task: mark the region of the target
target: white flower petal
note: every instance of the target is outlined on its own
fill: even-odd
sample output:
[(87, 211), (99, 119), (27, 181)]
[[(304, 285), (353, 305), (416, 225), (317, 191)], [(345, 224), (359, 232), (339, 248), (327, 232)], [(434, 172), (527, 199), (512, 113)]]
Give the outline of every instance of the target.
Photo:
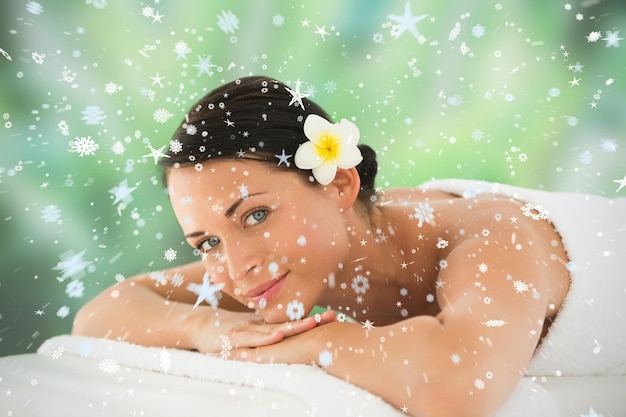
[(333, 161), (329, 161), (322, 164), (312, 169), (313, 175), (318, 182), (323, 185), (327, 185), (332, 182), (336, 174), (337, 168), (337, 164)]
[(358, 127), (353, 123), (343, 118), (341, 121), (333, 126), (333, 131), (337, 136), (342, 138), (342, 142), (347, 145), (352, 144), (356, 145), (359, 141), (360, 133)]
[(297, 167), (301, 169), (311, 169), (316, 167), (323, 162), (320, 158), (318, 154), (315, 149), (315, 145), (311, 140), (300, 145), (297, 150), (294, 157), (294, 161)]
[(363, 159), (362, 155), (358, 147), (353, 145), (346, 146), (342, 146), (342, 147), (337, 160), (337, 164), (340, 168), (344, 169), (348, 169), (354, 167), (360, 163)]
[(305, 120), (303, 128), (305, 136), (314, 143), (318, 144), (321, 138), (326, 135), (328, 131), (332, 130), (333, 126), (331, 123), (322, 117), (315, 114), (309, 114)]

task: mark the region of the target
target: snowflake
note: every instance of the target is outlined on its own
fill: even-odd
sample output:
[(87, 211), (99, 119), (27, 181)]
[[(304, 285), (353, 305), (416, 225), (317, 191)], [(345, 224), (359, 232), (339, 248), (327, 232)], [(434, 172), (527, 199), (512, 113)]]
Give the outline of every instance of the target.
[(456, 107), (460, 107), (463, 104), (464, 100), (462, 96), (458, 95), (456, 95), (448, 97), (447, 102), (450, 106)]
[(367, 319), (363, 322), (361, 322), (363, 328), (364, 328), (367, 330), (372, 330), (374, 327), (374, 322), (373, 322), (368, 319)]
[(91, 125), (97, 125), (101, 123), (104, 118), (104, 111), (98, 106), (86, 106), (85, 110), (81, 111), (82, 116), (80, 120), (84, 120), (86, 124)]
[(623, 40), (623, 38), (618, 37), (619, 35), (619, 31), (606, 31), (606, 37), (602, 38), (602, 40), (606, 41), (606, 47), (619, 47), (619, 41)]
[(438, 237), (438, 240), (436, 246), (438, 249), (442, 249), (447, 247), (448, 245), (449, 244), (447, 240), (445, 240), (440, 237)]
[(580, 417), (603, 417), (603, 415), (602, 414), (598, 414), (590, 405), (589, 409), (589, 413), (587, 414), (580, 414)]
[(601, 144), (600, 146), (603, 152), (616, 152), (618, 146), (613, 139), (604, 139)]
[(545, 209), (539, 205), (535, 205), (528, 203), (521, 208), (522, 213), (523, 211), (524, 216), (528, 217), (534, 220), (549, 220), (549, 211)]
[(169, 148), (172, 153), (176, 154), (180, 152), (181, 152), (183, 147), (181, 142), (179, 140), (175, 139), (170, 141), (170, 145)]
[(285, 20), (284, 16), (280, 14), (277, 14), (273, 16), (272, 21), (273, 25), (277, 26), (278, 27), (282, 26), (285, 22)]
[(253, 384), (254, 391), (261, 391), (265, 388), (265, 384), (264, 380), (260, 379)]
[(450, 360), (451, 360), (453, 364), (458, 365), (461, 363), (461, 359), (459, 354), (455, 353), (454, 353), (450, 356)]
[(227, 34), (234, 34), (237, 29), (239, 29), (239, 21), (235, 14), (230, 10), (226, 11), (222, 10), (220, 15), (218, 15), (218, 20), (217, 25)]
[(61, 260), (56, 266), (51, 269), (61, 271), (60, 281), (63, 281), (70, 277), (75, 280), (81, 278), (86, 275), (85, 270), (92, 266), (92, 262), (84, 260), (85, 249), (76, 255), (73, 251), (68, 251), (60, 256)]
[(161, 108), (154, 111), (153, 117), (155, 121), (160, 123), (164, 123), (170, 118), (174, 115), (165, 109)]
[(114, 205), (120, 202), (127, 204), (133, 201), (133, 198), (131, 194), (137, 187), (129, 187), (126, 179), (124, 179), (116, 186), (107, 191), (113, 196), (114, 200), (112, 204)]
[(333, 81), (327, 81), (324, 85), (324, 90), (329, 93), (333, 93), (336, 91), (337, 87), (336, 83)]
[(29, 1), (26, 5), (26, 10), (30, 13), (34, 15), (40, 15), (43, 11), (43, 6), (39, 3), (35, 1)]
[(197, 77), (201, 76), (204, 72), (206, 75), (211, 76), (215, 73), (213, 73), (212, 68), (216, 67), (217, 65), (211, 63), (211, 60), (212, 56), (208, 55), (204, 58), (198, 55), (198, 62), (197, 64), (193, 64), (192, 66), (198, 68), (198, 72)]
[(439, 267), (440, 269), (444, 269), (448, 267), (448, 261), (445, 259), (441, 259), (439, 262)]
[(478, 24), (473, 27), (472, 26), (471, 32), (474, 37), (479, 38), (485, 35), (485, 27), (479, 24)]
[(79, 153), (80, 157), (87, 155), (94, 155), (99, 146), (90, 136), (86, 137), (76, 137), (75, 140), (70, 142), (70, 148), (71, 146), (70, 152), (74, 152)]
[(369, 282), (368, 278), (362, 275), (355, 275), (357, 276), (353, 277), (351, 286), (353, 290), (354, 290), (356, 294), (365, 294), (370, 287), (369, 286)]
[(327, 350), (323, 350), (323, 351), (319, 353), (318, 362), (318, 363), (322, 368), (326, 368), (332, 364), (333, 360), (331, 352)]
[(474, 141), (480, 141), (483, 139), (484, 135), (484, 133), (479, 129), (474, 129), (472, 132), (471, 136)]
[(458, 36), (459, 35), (461, 30), (461, 26), (459, 22), (456, 22), (453, 28), (450, 32), (448, 36), (448, 40), (451, 41), (455, 40)]
[(65, 293), (71, 298), (80, 298), (84, 295), (84, 291), (85, 287), (83, 282), (79, 280), (72, 280), (66, 287)]
[(483, 325), (487, 327), (501, 327), (507, 324), (509, 324), (505, 321), (500, 319), (492, 319), (490, 320), (485, 321), (487, 322), (482, 322)]
[(120, 141), (116, 141), (112, 146), (111, 149), (115, 155), (121, 155), (125, 152), (125, 148), (121, 142)]
[(249, 195), (248, 187), (244, 184), (241, 184), (238, 188), (239, 196), (241, 200), (245, 200), (248, 199)]
[(572, 127), (574, 127), (578, 125), (578, 118), (577, 118), (573, 116), (567, 116), (566, 119), (568, 125)]
[(154, 14), (154, 9), (150, 6), (146, 6), (142, 8), (142, 10), (141, 14), (145, 17), (152, 17)]
[(485, 384), (483, 380), (481, 379), (475, 379), (474, 381), (474, 385), (477, 389), (482, 390), (485, 388)]
[(36, 52), (32, 52), (31, 56), (32, 58), (37, 64), (42, 65), (46, 56), (45, 54), (41, 54)]
[(164, 257), (167, 261), (171, 262), (176, 259), (177, 253), (175, 249), (169, 248), (164, 253)]
[(166, 285), (167, 283), (167, 278), (165, 274), (161, 271), (154, 271), (149, 273), (149, 278), (154, 281), (156, 286)]
[(383, 42), (383, 35), (380, 33), (375, 33), (372, 38), (373, 42), (379, 44)]
[(202, 284), (191, 283), (187, 285), (186, 289), (191, 292), (197, 295), (198, 297), (194, 305), (193, 309), (197, 308), (202, 301), (206, 301), (213, 308), (217, 308), (219, 301), (220, 294), (219, 291), (223, 288), (224, 284), (211, 284), (209, 277), (208, 272), (205, 272)]
[(41, 218), (46, 222), (50, 223), (57, 222), (61, 217), (61, 210), (55, 205), (47, 205), (41, 212)]
[(219, 337), (222, 343), (220, 353), (220, 357), (225, 360), (229, 358), (231, 354), (232, 346), (228, 336), (224, 335), (219, 335)]
[(190, 135), (194, 135), (196, 134), (198, 129), (197, 128), (196, 126), (192, 124), (188, 124), (187, 126), (186, 124), (186, 129), (185, 129), (187, 134)]
[(580, 154), (579, 156), (579, 160), (581, 164), (591, 164), (591, 163), (593, 160), (592, 154), (587, 150)]
[(601, 32), (597, 31), (592, 31), (586, 37), (588, 42), (592, 43), (596, 42), (601, 39)]
[(410, 217), (418, 220), (418, 227), (422, 227), (424, 222), (428, 224), (434, 223), (434, 209), (427, 203), (423, 203), (418, 203), (418, 207), (414, 208), (414, 213), (411, 214)]
[(486, 264), (482, 263), (478, 265), (478, 268), (481, 273), (483, 273), (487, 272), (488, 268), (488, 266)]
[(186, 42), (180, 41), (175, 43), (174, 52), (178, 53), (177, 54), (177, 60), (181, 58), (182, 58), (186, 60), (186, 54), (190, 52), (191, 52), (191, 50)]
[(105, 84), (105, 86), (104, 90), (107, 94), (111, 95), (121, 90), (123, 88), (122, 87), (113, 82), (109, 82)]
[(98, 366), (101, 371), (105, 373), (114, 374), (120, 371), (121, 368), (120, 363), (113, 359), (104, 359), (99, 362)]
[(164, 373), (168, 373), (171, 368), (171, 357), (169, 352), (166, 348), (161, 349), (159, 356), (160, 358), (160, 366)]
[(51, 356), (53, 360), (56, 360), (60, 358), (63, 354), (65, 349), (64, 346), (61, 346), (54, 350)]
[(56, 315), (56, 316), (60, 318), (64, 318), (68, 316), (70, 313), (70, 308), (66, 305), (64, 305), (57, 310)]
[(302, 302), (301, 302), (297, 300), (294, 300), (288, 303), (286, 310), (286, 313), (290, 320), (292, 320), (292, 321), (301, 319), (304, 315), (304, 308)]
[(184, 277), (181, 273), (177, 272), (170, 278), (171, 283), (173, 287), (181, 287), (184, 282)]
[(524, 282), (520, 280), (517, 280), (513, 282), (514, 287), (517, 293), (521, 293), (529, 291), (529, 285)]

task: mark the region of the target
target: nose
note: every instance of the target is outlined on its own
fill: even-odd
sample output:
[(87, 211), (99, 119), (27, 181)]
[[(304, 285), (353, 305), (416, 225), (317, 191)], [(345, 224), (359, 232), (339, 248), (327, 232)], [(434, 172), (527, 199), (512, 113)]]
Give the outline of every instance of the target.
[(237, 241), (226, 246), (226, 260), (230, 279), (235, 280), (239, 280), (244, 279), (259, 273), (263, 264), (263, 258), (258, 247), (259, 246), (245, 244), (241, 241)]

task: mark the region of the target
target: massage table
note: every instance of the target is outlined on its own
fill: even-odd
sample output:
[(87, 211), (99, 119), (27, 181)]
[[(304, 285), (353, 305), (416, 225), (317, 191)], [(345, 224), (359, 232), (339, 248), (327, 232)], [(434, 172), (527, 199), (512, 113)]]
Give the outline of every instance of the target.
[[(320, 368), (305, 365), (261, 364), (225, 360), (188, 351), (140, 346), (118, 341), (72, 336), (57, 336), (46, 341), (36, 353), (0, 357), (0, 416), (62, 416), (66, 417), (115, 416), (254, 416), (291, 417), (295, 416), (398, 417), (406, 414), (392, 407), (377, 396), (326, 373)], [(602, 417), (626, 416), (626, 376), (551, 377), (525, 377), (497, 417), (523, 416)]]

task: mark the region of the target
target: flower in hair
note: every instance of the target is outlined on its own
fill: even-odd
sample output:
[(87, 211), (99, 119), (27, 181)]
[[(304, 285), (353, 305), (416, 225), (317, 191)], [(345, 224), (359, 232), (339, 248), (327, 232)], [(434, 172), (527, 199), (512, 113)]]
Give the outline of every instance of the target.
[(359, 130), (355, 124), (343, 118), (339, 123), (332, 124), (322, 117), (311, 113), (304, 121), (304, 132), (309, 141), (300, 145), (295, 154), (294, 161), (297, 167), (301, 169), (311, 169), (314, 177), (321, 185), (327, 185), (334, 179), (338, 167), (344, 169), (352, 168), (359, 164), (363, 158), (357, 146), (359, 138)]

